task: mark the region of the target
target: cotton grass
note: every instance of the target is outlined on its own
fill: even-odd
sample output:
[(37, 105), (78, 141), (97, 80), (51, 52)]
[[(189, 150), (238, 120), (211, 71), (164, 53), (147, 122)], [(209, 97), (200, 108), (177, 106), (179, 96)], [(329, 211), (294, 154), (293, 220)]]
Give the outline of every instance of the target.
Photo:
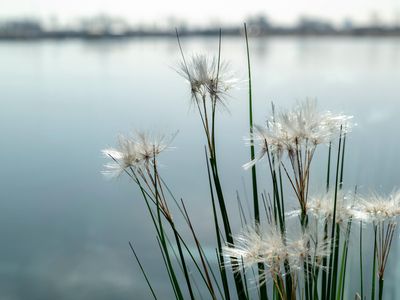
[[(139, 190), (154, 228), (155, 239), (160, 250), (160, 266), (164, 267), (175, 298), (180, 300), (189, 299), (260, 299), (289, 300), (302, 299), (309, 300), (320, 299), (335, 300), (348, 299), (349, 260), (358, 259), (349, 253), (356, 243), (351, 242), (354, 238), (353, 232), (359, 222), (359, 247), (360, 283), (356, 297), (365, 298), (363, 263), (368, 259), (372, 267), (371, 279), (368, 283), (372, 300), (376, 298), (376, 279), (378, 279), (378, 297), (383, 300), (385, 271), (389, 260), (392, 243), (396, 236), (397, 220), (400, 214), (400, 191), (388, 195), (348, 193), (343, 190), (346, 141), (353, 127), (353, 117), (327, 110), (318, 110), (316, 101), (307, 99), (298, 103), (290, 109), (273, 108), (264, 125), (254, 125), (252, 111), (251, 65), (247, 32), (245, 28), (247, 55), (249, 94), (249, 128), (250, 160), (242, 167), (251, 171), (253, 210), (246, 216), (238, 192), (239, 212), (234, 215), (225, 192), (228, 187), (222, 184), (218, 161), (225, 158), (218, 153), (216, 137), (217, 125), (217, 107), (228, 107), (229, 92), (238, 84), (230, 64), (221, 58), (222, 51), (221, 34), (219, 39), (217, 55), (194, 54), (186, 58), (178, 33), (177, 37), (181, 56), (178, 72), (189, 84), (190, 98), (197, 110), (204, 132), (206, 181), (209, 185), (211, 214), (207, 220), (214, 235), (215, 256), (206, 254), (190, 217), (188, 206), (190, 199), (184, 200), (174, 195), (158, 168), (160, 155), (170, 147), (173, 136), (150, 134), (146, 132), (136, 132), (130, 136), (119, 136), (116, 147), (103, 150), (103, 154), (110, 160), (102, 173), (108, 177), (118, 177), (126, 173)], [(311, 165), (320, 145), (328, 146), (326, 192), (309, 196)], [(132, 250), (153, 297), (157, 299), (156, 291), (131, 243)], [(373, 243), (363, 240), (364, 226), (371, 226), (373, 234)], [(267, 161), (268, 181), (258, 174), (256, 168), (263, 168), (262, 159)], [(241, 230), (235, 231), (231, 225), (237, 219), (245, 220)], [(287, 202), (293, 197), (298, 200), (295, 208), (289, 212)], [(372, 257), (364, 258), (364, 247), (374, 248)], [(176, 217), (182, 218), (184, 226), (177, 226)], [(172, 205), (179, 215), (174, 217)], [(217, 263), (211, 264), (213, 258)]]

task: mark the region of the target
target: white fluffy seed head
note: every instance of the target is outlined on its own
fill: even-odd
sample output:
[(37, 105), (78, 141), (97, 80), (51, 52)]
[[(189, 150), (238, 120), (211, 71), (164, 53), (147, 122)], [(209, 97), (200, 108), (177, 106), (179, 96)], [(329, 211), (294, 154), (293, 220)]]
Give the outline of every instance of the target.
[(171, 137), (167, 137), (164, 135), (152, 135), (148, 133), (140, 131), (137, 131), (132, 137), (128, 137), (121, 135), (118, 138), (118, 143), (116, 148), (108, 148), (101, 151), (108, 158), (112, 160), (110, 163), (105, 164), (105, 169), (102, 173), (108, 177), (118, 177), (129, 168), (137, 169), (152, 163), (153, 159), (159, 155), (162, 152), (167, 149), (169, 144), (175, 135)]
[(288, 240), (287, 245), (289, 261), (289, 265), (292, 271), (296, 271), (303, 270), (304, 264), (306, 262), (311, 263), (315, 265), (320, 265), (323, 258), (329, 256), (330, 252), (329, 241), (324, 239), (320, 234), (312, 234), (308, 231), (303, 233), (296, 239), (292, 240)]
[[(309, 197), (307, 204), (307, 211), (318, 220), (326, 220), (333, 223), (334, 207), (335, 197), (334, 193), (327, 193), (317, 196)], [(353, 215), (353, 206), (348, 198), (351, 198), (347, 196), (342, 192), (338, 191), (336, 198), (336, 205), (335, 224), (343, 224), (347, 222)]]
[(394, 192), (387, 196), (383, 196), (376, 193), (372, 193), (367, 196), (361, 196), (359, 201), (354, 208), (353, 212), (355, 217), (366, 222), (380, 222), (388, 220), (393, 220), (400, 215), (400, 189), (399, 191)]
[(300, 233), (293, 239), (288, 238), (286, 232), (283, 236), (279, 229), (274, 225), (270, 225), (267, 229), (261, 230), (261, 228), (255, 229), (251, 227), (246, 228), (243, 232), (235, 237), (235, 245), (228, 245), (222, 249), (224, 254), (228, 259), (227, 262), (236, 264), (237, 271), (241, 270), (245, 271), (250, 269), (259, 263), (263, 263), (266, 267), (266, 271), (262, 279), (267, 280), (270, 278), (280, 277), (286, 274), (285, 264), (288, 264), (292, 275), (300, 274), (303, 270), (305, 262), (320, 266), (324, 257), (327, 257), (330, 253), (329, 241), (323, 238), (322, 234), (318, 228)]
[(245, 229), (243, 232), (235, 237), (235, 246), (229, 245), (223, 248), (224, 255), (229, 258), (233, 258), (238, 262), (237, 265), (242, 269), (248, 269), (260, 262), (265, 263), (268, 269), (268, 275), (279, 274), (282, 270), (282, 264), (287, 256), (287, 250), (283, 239), (280, 232), (276, 228), (275, 226), (272, 226), (262, 233), (260, 233), (255, 229), (250, 227)]
[(192, 54), (186, 61), (182, 61), (179, 68), (178, 73), (190, 83), (192, 99), (196, 101), (202, 101), (207, 97), (221, 104), (225, 105), (224, 101), (227, 95), (227, 92), (236, 86), (238, 82), (231, 71), (229, 62), (222, 60), (218, 63), (218, 57), (211, 57), (204, 54)]
[(168, 148), (170, 143), (175, 135), (171, 137), (167, 137), (166, 135), (156, 135), (145, 132), (141, 132), (137, 131), (134, 140), (136, 147), (136, 151), (140, 162), (147, 164), (149, 163), (162, 152)]
[(111, 158), (113, 161), (105, 165), (105, 169), (102, 173), (106, 176), (111, 177), (117, 177), (121, 175), (127, 168), (132, 167), (136, 167), (140, 159), (139, 158), (136, 145), (134, 141), (127, 137), (120, 135), (118, 138), (118, 144), (117, 148), (110, 148), (102, 150), (102, 152), (107, 158)]
[(262, 250), (265, 242), (260, 234), (255, 230), (251, 228), (248, 228), (234, 238), (236, 241), (235, 246), (229, 245), (223, 248), (224, 255), (229, 258), (235, 258), (238, 262), (242, 261), (243, 263), (242, 267), (246, 269), (260, 262)]
[(334, 114), (328, 111), (320, 112), (317, 110), (316, 101), (308, 100), (300, 103), (291, 110), (284, 111), (276, 113), (267, 121), (266, 126), (255, 126), (255, 131), (252, 137), (260, 146), (260, 151), (256, 160), (245, 165), (245, 169), (263, 158), (267, 152), (266, 146), (275, 159), (279, 162), (285, 153), (291, 154), (296, 149), (304, 149), (306, 148), (310, 150), (320, 144), (326, 144), (332, 141), (333, 139), (350, 131), (352, 126), (351, 121), (352, 117), (341, 114)]
[(317, 110), (317, 104), (315, 100), (306, 100), (306, 101), (298, 103), (294, 109), (281, 112), (274, 120), (274, 122), (279, 124), (284, 135), (289, 137), (293, 144), (296, 140), (298, 144), (310, 143), (316, 145), (330, 142), (330, 141), (341, 133), (343, 134), (347, 132), (351, 129), (350, 121), (352, 117), (339, 114), (334, 114), (328, 111), (322, 112)]

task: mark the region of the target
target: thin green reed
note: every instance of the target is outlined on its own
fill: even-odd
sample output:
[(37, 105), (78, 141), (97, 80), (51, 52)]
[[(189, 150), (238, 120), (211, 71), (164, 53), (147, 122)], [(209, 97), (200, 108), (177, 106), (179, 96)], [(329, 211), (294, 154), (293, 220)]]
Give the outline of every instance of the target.
[[(215, 158), (210, 158), (210, 163), (218, 201), (219, 201), (220, 209), (224, 226), (225, 232), (225, 237), (228, 244), (232, 247), (234, 247), (234, 243), (231, 229), (227, 212), (224, 198), (220, 181), (216, 162)], [(232, 257), (232, 267), (234, 272), (233, 276), (234, 276), (236, 290), (238, 295), (239, 299), (246, 299), (246, 296), (241, 273), (239, 270), (239, 266), (237, 261)]]
[(375, 224), (373, 225), (374, 235), (374, 241), (373, 260), (372, 272), (371, 289), (371, 300), (375, 300), (375, 296), (376, 280), (376, 270), (377, 246), (377, 225)]
[[(245, 272), (243, 272), (243, 279), (245, 287), (246, 298), (247, 297), (249, 300), (249, 291), (247, 281), (247, 277)], [(243, 268), (244, 265), (243, 256), (240, 262)]]
[[(282, 216), (280, 220), (281, 226), (281, 230), (282, 234), (286, 234), (285, 208), (284, 201), (283, 185), (282, 178), (281, 166), (279, 164), (278, 168), (279, 182), (279, 190), (275, 179), (275, 183), (275, 184), (278, 196), (277, 199), (278, 202), (280, 198), (280, 205), (282, 213), (281, 214)], [(295, 299), (296, 295), (295, 294), (295, 290), (293, 290), (293, 281), (291, 273), (290, 265), (288, 260), (287, 259), (284, 263), (284, 267), (286, 274), (285, 279), (287, 300)], [(276, 179), (276, 169), (275, 171), (275, 177)], [(279, 192), (280, 189), (280, 194)]]
[(339, 188), (341, 190), (343, 186), (343, 182), (344, 166), (345, 149), (346, 143), (346, 133), (344, 133), (343, 138), (342, 154), (341, 161), (341, 169), (340, 173)]
[[(285, 237), (286, 236), (285, 213), (284, 209), (283, 192), (282, 176), (280, 166), (278, 167), (279, 177), (279, 187), (278, 185), (278, 181), (275, 164), (275, 157), (273, 157), (267, 147), (266, 154), (268, 162), (269, 170), (271, 177), (272, 181), (273, 197), (273, 210), (275, 221), (274, 223), (279, 225), (280, 231), (282, 236)], [(287, 259), (284, 263), (284, 267), (286, 275), (285, 278), (286, 299), (290, 300), (293, 297), (292, 292), (292, 287), (293, 285), (289, 261), (288, 263)], [(274, 106), (272, 103), (272, 109), (274, 113)], [(280, 294), (276, 294), (278, 298)]]
[[(249, 120), (250, 142), (250, 156), (251, 160), (255, 160), (255, 151), (253, 135), (253, 110), (252, 91), (251, 70), (250, 55), (248, 38), (247, 27), (245, 22), (244, 24), (244, 30), (245, 36), (247, 57), (248, 79), (248, 86)], [(251, 169), (252, 175), (252, 180), (253, 202), (254, 212), (255, 226), (257, 231), (259, 231), (260, 221), (259, 203), (257, 185), (257, 180), (256, 165), (254, 164)], [(260, 299), (264, 300), (268, 299), (267, 293), (267, 289), (263, 276), (265, 272), (265, 267), (263, 263), (258, 263), (259, 287)]]
[[(163, 211), (162, 212), (167, 221), (171, 224), (171, 226), (177, 235), (179, 239), (179, 243), (176, 245), (182, 244), (189, 255), (196, 268), (199, 273), (201, 278), (207, 287), (213, 299), (215, 299), (215, 294), (209, 275), (209, 271), (213, 277), (219, 292), (222, 294), (218, 283), (215, 278), (214, 273), (204, 253), (200, 243), (195, 233), (190, 219), (183, 201), (181, 198), (181, 208), (169, 187), (161, 177), (157, 170), (157, 174), (161, 186), (161, 182), (174, 201), (185, 220), (191, 232), (196, 244), (196, 247), (199, 253), (200, 260), (204, 270), (204, 275), (201, 269), (192, 252), (176, 228), (172, 218)], [(144, 198), (151, 197), (143, 188), (140, 184), (136, 175), (132, 168), (131, 170), (135, 177), (136, 182), (138, 182)], [(151, 210), (146, 199), (146, 203), (149, 209), (154, 223), (154, 218)], [(176, 255), (177, 260), (183, 260), (179, 259)], [(205, 261), (208, 265), (206, 267)], [(158, 233), (158, 229), (156, 226), (157, 231)], [(192, 282), (195, 284), (197, 282)], [(182, 269), (183, 272), (183, 266)]]
[[(161, 245), (165, 255), (165, 259), (173, 282), (174, 289), (176, 293), (177, 298), (184, 300), (183, 295), (172, 264), (169, 253), (164, 230), (162, 223), (161, 214), (161, 210), (159, 192), (157, 182), (157, 180), (154, 180), (154, 186), (155, 192), (154, 190), (156, 204), (157, 212), (158, 227), (160, 231), (160, 239)], [(156, 172), (156, 168), (155, 157), (153, 162), (154, 168), (154, 175)]]
[[(343, 173), (344, 157), (344, 153), (346, 140), (346, 136), (345, 134), (339, 139), (338, 161), (335, 187), (335, 201), (334, 216), (332, 226), (334, 226), (336, 219), (336, 206), (338, 191), (338, 189), (341, 190), (343, 185)], [(340, 248), (339, 250), (340, 240), (340, 226), (338, 223), (336, 226), (336, 233), (334, 233), (335, 246), (334, 247), (333, 275), (332, 280), (332, 287), (331, 300), (335, 300), (337, 291), (337, 283), (339, 274), (338, 272), (339, 260), (339, 256)], [(337, 176), (339, 172), (339, 161), (341, 167), (339, 181)], [(342, 146), (341, 157), (340, 156), (340, 142), (342, 142)], [(342, 135), (342, 126), (339, 134)]]
[[(246, 44), (247, 57), (248, 77), (248, 86), (249, 120), (250, 142), (250, 156), (251, 160), (255, 160), (255, 151), (253, 135), (253, 107), (252, 98), (251, 71), (250, 56), (248, 38), (247, 27), (245, 22), (244, 24), (244, 28)], [(255, 226), (258, 226), (260, 223), (260, 217), (259, 206), (257, 186), (257, 181), (256, 168), (255, 164), (251, 167), (252, 174), (252, 178), (253, 200), (254, 210)]]
[(329, 190), (330, 180), (330, 172), (331, 158), (332, 142), (329, 142), (328, 155), (328, 162), (327, 169), (326, 186), (326, 192), (330, 191)]
[[(182, 199), (181, 198), (181, 203), (185, 217), (186, 222), (189, 227), (190, 230), (194, 239), (203, 268), (206, 279), (206, 284), (210, 292), (212, 299), (216, 299), (215, 291), (214, 290), (208, 270), (208, 268), (210, 269), (212, 276), (215, 278), (211, 268), (209, 268), (209, 266), (206, 256), (204, 254), (203, 250), (195, 232), (191, 221), (185, 205)], [(222, 294), (219, 288), (218, 284), (217, 283), (217, 287), (220, 292), (222, 297)], [(202, 272), (199, 273), (202, 274)], [(206, 264), (207, 261), (207, 266)]]
[[(348, 240), (350, 236), (351, 227), (352, 223), (352, 217), (348, 222), (343, 246), (342, 255), (341, 267), (339, 275), (339, 285), (336, 292), (336, 285), (334, 285), (337, 300), (341, 299), (340, 296), (344, 297), (342, 295), (344, 288), (345, 282), (345, 278), (347, 263)], [(341, 159), (340, 176), (339, 181), (339, 189), (340, 191), (343, 187), (344, 165), (345, 152), (346, 138), (346, 133), (344, 133), (343, 138), (342, 150)], [(339, 242), (338, 247), (336, 255), (338, 257), (339, 253)], [(338, 227), (338, 231), (337, 235), (340, 236), (340, 231)], [(337, 258), (335, 263), (338, 263), (338, 258)]]
[(209, 161), (208, 156), (206, 148), (205, 150), (206, 162), (208, 178), (209, 185), (212, 204), (213, 213), (214, 221), (214, 225), (217, 243), (217, 254), (219, 265), (220, 274), (224, 290), (225, 297), (226, 299), (230, 299), (230, 295), (229, 288), (226, 271), (224, 257), (222, 251), (222, 246), (219, 227), (218, 218), (216, 210), (215, 201), (210, 170)]
[[(212, 131), (211, 135), (212, 135), (211, 141), (212, 141), (211, 147), (209, 147), (210, 157), (210, 161), (214, 182), (223, 222), (225, 231), (225, 237), (228, 244), (234, 246), (234, 241), (232, 236), (232, 232), (228, 215), (219, 175), (217, 160), (215, 140), (215, 114), (216, 108), (217, 96), (216, 95), (212, 102), (212, 126), (211, 124)], [(233, 262), (232, 266), (234, 269), (234, 276), (235, 284), (239, 299), (246, 299), (247, 297), (245, 287), (243, 282), (242, 275), (238, 268), (239, 266), (238, 262)], [(218, 85), (218, 79), (220, 67), (221, 43), (221, 38), (222, 34), (220, 29), (219, 42), (218, 55), (217, 76), (217, 80), (216, 85)], [(206, 136), (210, 134), (206, 132)]]
[(184, 219), (189, 228), (196, 245), (199, 255), (202, 267), (203, 265), (204, 275), (199, 266), (191, 251), (182, 237), (176, 229), (176, 232), (181, 242), (191, 259), (199, 273), (202, 279), (206, 285), (213, 299), (215, 298), (215, 294), (212, 283), (209, 274), (210, 271), (218, 290), (222, 297), (222, 293), (213, 271), (203, 250), (200, 242), (195, 232), (184, 203), (182, 198), (180, 199), (181, 207), (171, 190), (166, 183), (161, 177), (158, 172), (158, 174), (160, 181), (166, 189), (178, 208)]
[[(145, 190), (136, 174), (132, 168), (130, 168), (131, 174), (125, 169), (124, 171), (138, 186), (141, 191), (144, 201), (145, 199), (146, 206), (151, 217), (152, 221), (157, 233), (157, 240), (159, 243), (162, 238), (164, 241), (164, 232), (162, 226), (161, 220), (161, 216), (159, 215), (160, 211), (157, 200), (152, 199), (150, 194)], [(171, 284), (173, 288), (174, 293), (177, 299), (183, 299), (176, 276), (171, 263), (168, 252), (169, 251), (160, 245), (160, 248)], [(152, 200), (156, 206), (157, 210), (157, 221), (154, 215), (150, 206), (148, 198)], [(147, 279), (147, 277), (143, 271), (142, 272)], [(118, 163), (112, 156), (111, 158)], [(156, 196), (159, 193), (155, 192)], [(165, 217), (164, 212), (160, 212), (164, 215)], [(168, 259), (167, 260), (166, 255), (168, 255)], [(165, 250), (167, 252), (164, 254)], [(136, 258), (136, 254), (134, 252), (135, 256)]]
[(279, 226), (281, 231), (282, 236), (283, 235), (285, 234), (284, 212), (281, 206), (282, 202), (280, 200), (279, 190), (277, 180), (276, 173), (274, 165), (274, 161), (267, 147), (267, 156), (270, 175), (271, 175), (273, 192), (273, 198), (274, 202), (273, 203), (274, 207), (275, 219), (278, 221), (276, 222)]
[(334, 299), (336, 286), (336, 281), (337, 269), (335, 271), (334, 256), (336, 251), (338, 251), (338, 247), (340, 232), (335, 232), (336, 228), (336, 218), (337, 200), (339, 180), (339, 175), (340, 159), (342, 140), (342, 128), (341, 126), (338, 147), (337, 157), (336, 172), (336, 177), (334, 195), (334, 205), (332, 221), (331, 235), (330, 237), (331, 245), (330, 249), (331, 251), (329, 259), (328, 277), (327, 281), (328, 287), (326, 291), (326, 299)]
[(384, 279), (383, 277), (379, 277), (379, 300), (382, 300), (383, 298), (383, 291), (384, 283)]
[(175, 239), (178, 249), (180, 261), (181, 261), (184, 274), (188, 289), (190, 296), (191, 299), (194, 300), (194, 296), (192, 287), (191, 282), (189, 277), (189, 273), (186, 264), (180, 241), (177, 230), (176, 229), (174, 223), (171, 224)]
[[(321, 286), (321, 290), (320, 294), (324, 297), (326, 297), (327, 286), (328, 274), (328, 269), (327, 271), (328, 263), (328, 257), (324, 256), (322, 260), (322, 271)], [(324, 242), (327, 242), (328, 240), (328, 222), (326, 219), (324, 222), (324, 237), (323, 235)]]
[[(156, 200), (157, 209), (162, 212), (162, 213), (169, 224), (173, 232), (176, 244), (178, 248), (179, 255), (179, 259), (181, 263), (182, 270), (184, 274), (185, 279), (189, 294), (191, 299), (194, 300), (194, 295), (190, 279), (188, 270), (182, 249), (180, 238), (179, 234), (176, 228), (171, 214), (170, 214), (162, 185), (162, 180), (161, 180), (158, 172), (155, 151), (153, 148), (153, 174), (151, 174), (150, 169), (146, 167), (148, 174), (149, 178), (154, 187), (154, 193)], [(165, 239), (169, 239), (166, 234), (164, 238), (164, 233), (162, 227), (162, 223), (160, 219), (159, 223), (159, 227), (162, 234), (161, 238), (161, 242), (165, 244)], [(169, 261), (168, 246), (165, 248), (167, 261)]]
[[(354, 220), (351, 216), (348, 222), (345, 238), (345, 243), (343, 247), (343, 251), (342, 264), (344, 261), (344, 267), (340, 269), (343, 270), (343, 276), (341, 284), (341, 298), (338, 299), (344, 299), (344, 293), (345, 289), (347, 265), (348, 257), (348, 250), (350, 242), (351, 229), (353, 221)], [(356, 186), (355, 185), (354, 195), (354, 199), (356, 199), (358, 187)], [(361, 285), (362, 283), (362, 279), (363, 275), (362, 270), (362, 262), (360, 262), (361, 266), (361, 275), (360, 273), (361, 280)]]
[[(185, 241), (181, 236), (176, 228), (171, 216), (162, 209), (161, 212), (170, 225), (174, 232), (178, 249), (180, 253), (179, 259), (174, 250), (175, 257), (179, 261), (181, 261), (181, 269), (184, 273), (184, 269), (186, 266), (185, 260), (184, 260), (180, 243), (182, 243), (199, 273), (202, 279), (210, 293), (210, 295), (213, 299), (217, 299), (216, 298), (208, 272), (209, 270), (216, 283), (219, 292), (221, 293), (218, 283), (215, 279), (214, 274), (203, 251), (196, 235), (193, 228), (189, 217), (182, 199), (181, 198), (182, 208), (179, 205), (170, 189), (163, 179), (162, 179), (157, 170), (156, 174), (161, 188), (161, 182), (165, 187), (169, 194), (175, 202), (180, 211), (189, 227), (191, 231), (197, 247), (203, 268), (204, 268), (204, 275), (199, 265), (193, 255), (191, 251), (188, 247)], [(133, 169), (131, 167), (132, 174), (131, 178), (137, 183), (141, 190), (150, 214), (154, 224), (157, 231), (158, 238), (161, 240), (160, 232), (156, 223), (151, 209), (148, 202), (147, 198), (152, 196), (147, 192), (146, 192), (140, 182)], [(171, 244), (167, 237), (166, 237), (169, 244)], [(208, 265), (206, 267), (205, 261)], [(156, 201), (152, 200), (154, 203)], [(197, 282), (192, 282), (195, 284)]]
[[(214, 150), (215, 148), (215, 125), (216, 105), (216, 98), (215, 100), (212, 104), (212, 125), (211, 140), (213, 148)], [(220, 28), (219, 33), (218, 52), (217, 71), (217, 75), (216, 90), (218, 87), (218, 81), (220, 69), (221, 57), (222, 30)]]
[[(177, 259), (181, 264), (181, 268), (184, 274), (185, 279), (186, 283), (189, 293), (190, 297), (192, 300), (194, 299), (194, 295), (191, 282), (190, 280), (189, 273), (184, 256), (182, 248), (181, 239), (180, 235), (175, 226), (175, 224), (172, 219), (172, 217), (165, 213), (163, 213), (169, 223), (174, 235), (176, 245), (177, 245), (179, 256), (179, 260), (178, 257), (175, 252), (175, 255)], [(159, 183), (159, 189), (161, 189), (162, 191), (161, 181), (159, 180), (158, 173), (156, 169), (156, 165), (154, 163), (155, 175), (154, 174), (155, 178), (156, 199), (158, 196), (157, 187), (158, 187), (157, 183)], [(167, 235), (164, 237), (168, 239)], [(195, 262), (197, 266), (198, 267), (197, 263)], [(188, 252), (191, 254), (189, 250)], [(173, 247), (172, 250), (174, 251)], [(183, 240), (182, 241), (184, 244)]]
[[(321, 290), (321, 296), (322, 294), (325, 298), (326, 297), (327, 285), (327, 279), (328, 281), (327, 274), (328, 274), (327, 269), (328, 259), (325, 255), (323, 258), (322, 265), (322, 269)], [(326, 186), (326, 190), (327, 194), (329, 192), (330, 180), (331, 158), (331, 156), (332, 142), (329, 143), (328, 154), (327, 165)], [(324, 229), (324, 241), (325, 243), (328, 239), (328, 222), (329, 221), (325, 220)]]
[(339, 277), (339, 281), (337, 290), (336, 300), (344, 299), (343, 298), (345, 286), (346, 271), (347, 263), (348, 252), (349, 242), (350, 231), (351, 231), (352, 220), (350, 219), (347, 224), (346, 230), (345, 239), (343, 243), (342, 253), (340, 270)]
[(363, 226), (362, 221), (360, 221), (360, 231), (359, 236), (360, 234), (359, 243), (359, 251), (360, 269), (360, 287), (361, 299), (364, 299), (364, 295), (363, 274)]
[[(221, 183), (219, 175), (216, 151), (215, 143), (212, 142), (212, 137), (215, 133), (215, 111), (217, 98), (212, 98), (210, 95), (212, 102), (212, 112), (211, 127), (212, 129), (210, 133), (207, 115), (206, 106), (205, 102), (203, 100), (204, 108), (204, 118), (200, 108), (198, 105), (199, 112), (204, 128), (207, 141), (212, 177), (217, 197), (224, 228), (225, 236), (227, 242), (230, 247), (234, 247), (234, 242), (228, 214), (225, 201)], [(244, 285), (238, 262), (233, 258), (231, 258), (232, 262), (233, 273), (236, 289), (239, 299), (246, 299), (246, 297)], [(185, 65), (186, 69), (188, 69), (186, 61), (179, 37), (178, 31), (176, 29), (176, 34), (179, 48), (181, 53), (182, 59)], [(219, 59), (218, 64), (220, 64)], [(196, 102), (198, 104), (197, 99)], [(220, 46), (219, 51), (220, 53)]]
[(131, 250), (134, 255), (137, 262), (142, 273), (149, 288), (154, 299), (157, 300), (157, 297), (151, 284), (145, 271), (143, 267), (131, 242), (129, 240), (129, 245)]
[(384, 278), (380, 276), (379, 277), (379, 300), (382, 300), (383, 298), (383, 292), (384, 282)]

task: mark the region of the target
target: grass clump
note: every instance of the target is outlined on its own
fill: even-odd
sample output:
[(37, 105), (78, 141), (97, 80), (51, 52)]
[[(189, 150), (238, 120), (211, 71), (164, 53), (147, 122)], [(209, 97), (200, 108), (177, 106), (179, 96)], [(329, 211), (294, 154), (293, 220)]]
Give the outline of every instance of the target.
[[(207, 171), (212, 211), (212, 228), (215, 235), (215, 257), (218, 264), (210, 263), (211, 257), (206, 254), (187, 210), (187, 203), (173, 194), (159, 170), (159, 156), (172, 142), (173, 136), (155, 136), (145, 132), (138, 132), (132, 137), (120, 137), (117, 148), (102, 150), (111, 161), (106, 165), (105, 174), (112, 177), (127, 175), (140, 191), (154, 228), (161, 255), (160, 260), (164, 265), (175, 299), (304, 299), (308, 300), (323, 299), (332, 300), (347, 299), (346, 282), (349, 265), (348, 260), (360, 258), (360, 291), (354, 296), (365, 300), (370, 289), (369, 299), (384, 299), (384, 276), (400, 210), (400, 192), (395, 192), (388, 196), (376, 195), (358, 195), (356, 188), (354, 192), (343, 192), (346, 142), (352, 126), (351, 117), (326, 111), (319, 111), (315, 101), (305, 100), (289, 110), (272, 108), (272, 112), (263, 127), (253, 123), (253, 108), (251, 66), (247, 29), (245, 25), (244, 29), (247, 54), (248, 79), (249, 161), (242, 167), (251, 171), (253, 218), (249, 223), (240, 202), (238, 216), (244, 221), (242, 232), (233, 232), (231, 222), (238, 217), (229, 213), (221, 177), (216, 139), (218, 107), (227, 107), (229, 93), (238, 81), (231, 75), (230, 64), (221, 59), (221, 32), (219, 38), (217, 56), (211, 57), (196, 54), (186, 57), (178, 33), (177, 37), (181, 58), (181, 62), (178, 72), (189, 84), (190, 96), (203, 128), (205, 148), (205, 167)], [(325, 193), (318, 195), (309, 195), (311, 166), (318, 148), (328, 146)], [(130, 247), (148, 284), (152, 298), (159, 298), (131, 242)], [(176, 206), (185, 223), (186, 228), (177, 228), (170, 205)], [(363, 268), (367, 260), (371, 262), (373, 270), (370, 281), (364, 280)], [(369, 245), (363, 233), (365, 225), (371, 228), (373, 244)], [(270, 180), (258, 176), (256, 167), (266, 168)], [(297, 208), (288, 210), (287, 199), (292, 196), (296, 199)], [(347, 254), (357, 244), (360, 256), (351, 257)], [(364, 257), (363, 249), (368, 246), (373, 250), (373, 257)], [(359, 232), (359, 243), (349, 243), (354, 231)], [(183, 229), (190, 233), (192, 239), (183, 236)], [(260, 192), (262, 184), (268, 192)], [(376, 279), (378, 279), (378, 293), (376, 293)]]

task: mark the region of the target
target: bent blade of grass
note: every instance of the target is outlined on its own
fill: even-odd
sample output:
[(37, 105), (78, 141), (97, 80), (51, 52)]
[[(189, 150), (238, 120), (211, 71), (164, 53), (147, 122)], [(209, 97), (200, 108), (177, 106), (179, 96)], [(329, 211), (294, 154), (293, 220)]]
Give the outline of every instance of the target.
[(129, 241), (129, 245), (131, 250), (134, 255), (135, 258), (144, 277), (154, 299), (157, 300), (157, 297), (154, 291), (146, 273), (143, 267), (131, 242), (132, 241)]

